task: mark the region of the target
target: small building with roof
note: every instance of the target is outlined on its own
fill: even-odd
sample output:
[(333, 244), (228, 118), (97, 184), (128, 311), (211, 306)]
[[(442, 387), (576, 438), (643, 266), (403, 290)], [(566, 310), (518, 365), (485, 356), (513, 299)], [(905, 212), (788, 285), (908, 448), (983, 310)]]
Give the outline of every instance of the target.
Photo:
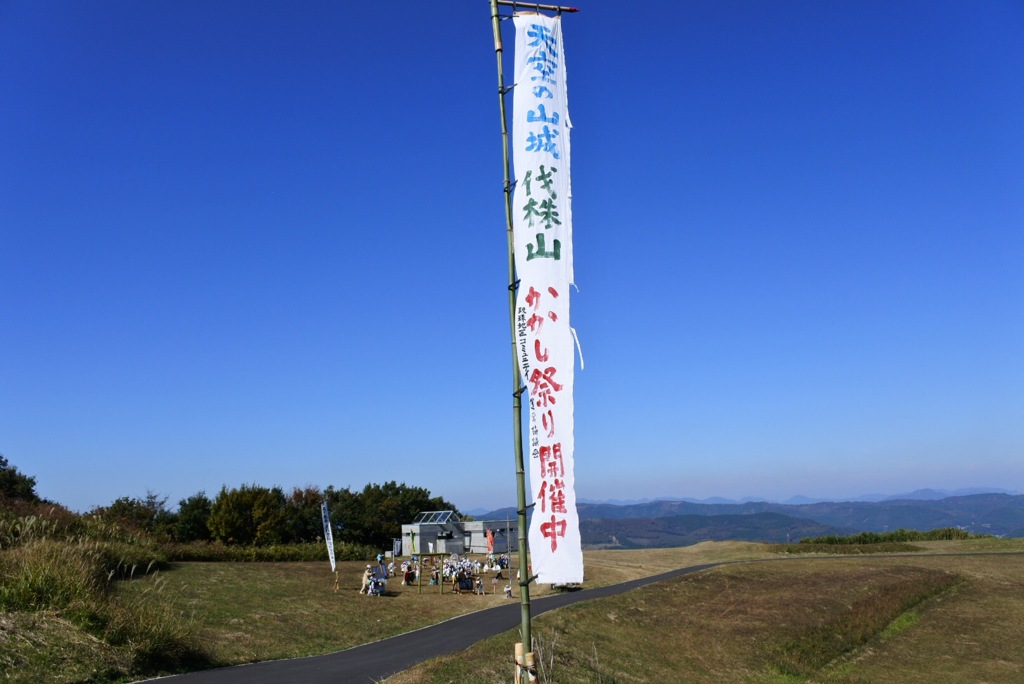
[(516, 520), (464, 521), (453, 511), (421, 511), (411, 523), (402, 525), (401, 555), (408, 556), (426, 553), (485, 554), (489, 552), (488, 539), (492, 540), (493, 553), (499, 554), (517, 552), (518, 525)]

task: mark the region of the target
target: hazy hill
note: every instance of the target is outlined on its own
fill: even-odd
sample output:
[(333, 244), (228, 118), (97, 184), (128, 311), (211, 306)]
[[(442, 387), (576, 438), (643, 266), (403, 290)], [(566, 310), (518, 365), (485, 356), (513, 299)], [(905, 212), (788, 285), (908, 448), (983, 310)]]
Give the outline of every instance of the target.
[(933, 500), (897, 500), (873, 502), (830, 502), (796, 505), (755, 502), (736, 504), (701, 504), (663, 501), (619, 507), (600, 504), (580, 504), (579, 509), (581, 518), (655, 518), (673, 515), (727, 515), (765, 513), (776, 513), (815, 521), (825, 525), (864, 531), (883, 531), (900, 528), (929, 529), (940, 527), (962, 527), (971, 531), (1011, 536), (1024, 527), (1024, 495), (990, 494), (978, 494)]
[(802, 538), (830, 534), (846, 535), (855, 530), (826, 526), (811, 520), (797, 518), (777, 513), (756, 513), (728, 515), (682, 515), (653, 518), (581, 519), (580, 530), (584, 548), (647, 548), (685, 546), (705, 541), (739, 540), (784, 543)]
[[(869, 531), (880, 532), (901, 528), (924, 530), (946, 527), (960, 527), (973, 532), (1012, 537), (1024, 536), (1024, 495), (988, 493), (934, 499), (902, 499), (871, 502), (823, 502), (793, 505), (764, 502), (724, 503), (696, 503), (688, 501), (655, 501), (626, 505), (579, 503), (578, 507), (584, 544), (608, 544), (614, 535), (622, 546), (629, 540), (630, 547), (669, 546), (693, 543), (706, 539), (716, 540), (739, 539), (771, 541), (784, 541), (787, 533), (795, 540), (802, 536), (815, 536), (832, 532), (809, 531), (817, 528), (850, 532)], [(503, 519), (516, 516), (514, 508), (504, 508), (478, 517), (478, 519)], [(775, 514), (787, 519), (760, 517), (766, 514)], [(629, 526), (620, 521), (634, 521)], [(713, 521), (700, 519), (714, 517)]]
[(883, 531), (900, 528), (917, 529), (931, 529), (943, 527), (961, 527), (972, 532), (1011, 536), (1020, 536), (1024, 526), (1024, 495), (978, 494), (933, 500), (896, 500), (871, 503), (820, 503), (793, 507), (785, 512), (794, 516), (808, 518), (825, 524), (848, 527), (866, 531)]

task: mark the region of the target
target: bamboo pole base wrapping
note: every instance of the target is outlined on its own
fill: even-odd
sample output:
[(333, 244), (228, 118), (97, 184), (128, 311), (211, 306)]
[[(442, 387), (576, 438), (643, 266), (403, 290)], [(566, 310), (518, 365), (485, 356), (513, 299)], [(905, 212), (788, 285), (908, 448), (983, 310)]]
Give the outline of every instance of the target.
[(535, 661), (535, 656), (533, 652), (524, 653), (524, 662), (525, 682), (532, 684), (538, 681), (537, 671)]

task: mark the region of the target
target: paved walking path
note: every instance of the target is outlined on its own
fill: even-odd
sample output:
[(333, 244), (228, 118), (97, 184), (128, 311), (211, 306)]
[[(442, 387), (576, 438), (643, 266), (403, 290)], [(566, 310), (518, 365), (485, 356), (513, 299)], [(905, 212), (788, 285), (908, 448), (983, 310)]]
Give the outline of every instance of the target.
[[(271, 661), (196, 672), (146, 681), (158, 681), (162, 684), (277, 684), (282, 682), (308, 684), (326, 684), (375, 682), (429, 659), (463, 650), (482, 640), (519, 627), (521, 620), (521, 607), (519, 601), (457, 617), (435, 625), (331, 654), (295, 659)], [(726, 564), (721, 562), (691, 566), (618, 584), (531, 599), (531, 615), (535, 616), (551, 610), (582, 601), (615, 595), (649, 584)]]

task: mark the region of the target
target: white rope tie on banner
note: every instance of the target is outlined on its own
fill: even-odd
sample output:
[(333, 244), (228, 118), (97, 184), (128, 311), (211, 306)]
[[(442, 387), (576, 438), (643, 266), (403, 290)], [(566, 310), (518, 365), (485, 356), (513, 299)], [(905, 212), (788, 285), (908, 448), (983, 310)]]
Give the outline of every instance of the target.
[(584, 368), (584, 361), (581, 347), (579, 339), (577, 332), (575, 328), (570, 326), (570, 330), (574, 340), (577, 351), (580, 361), (580, 369), (583, 370)]

